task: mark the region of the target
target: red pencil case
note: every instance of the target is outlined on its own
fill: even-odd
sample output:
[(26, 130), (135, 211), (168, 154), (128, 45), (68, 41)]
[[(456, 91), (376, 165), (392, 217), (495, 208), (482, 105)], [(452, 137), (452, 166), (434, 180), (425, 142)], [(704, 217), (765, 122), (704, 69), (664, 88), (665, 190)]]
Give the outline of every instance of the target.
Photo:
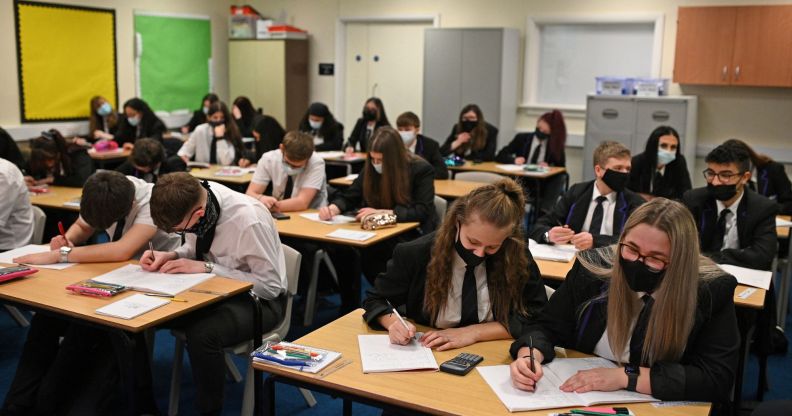
[(13, 266), (11, 267), (0, 268), (0, 282), (11, 280), (39, 272), (37, 269), (26, 266)]

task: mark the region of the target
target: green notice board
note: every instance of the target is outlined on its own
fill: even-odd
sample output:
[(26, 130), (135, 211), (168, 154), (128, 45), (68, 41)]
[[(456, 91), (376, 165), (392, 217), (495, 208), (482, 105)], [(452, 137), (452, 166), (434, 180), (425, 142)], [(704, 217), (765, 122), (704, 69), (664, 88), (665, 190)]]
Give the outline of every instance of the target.
[(211, 90), (211, 24), (209, 18), (172, 16), (149, 14), (139, 12), (135, 14), (137, 89), (139, 97), (147, 101), (153, 110), (171, 111), (179, 109), (191, 109), (198, 108), (202, 97)]

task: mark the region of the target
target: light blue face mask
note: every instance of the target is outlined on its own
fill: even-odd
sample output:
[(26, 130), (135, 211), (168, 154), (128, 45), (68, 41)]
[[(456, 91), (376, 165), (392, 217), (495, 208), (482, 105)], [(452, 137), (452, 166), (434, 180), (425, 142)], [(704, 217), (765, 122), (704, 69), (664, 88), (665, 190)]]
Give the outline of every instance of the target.
[(383, 165), (381, 162), (380, 164), (372, 163), (372, 166), (374, 169), (378, 174), (382, 174), (383, 169)]
[(112, 107), (109, 103), (105, 102), (97, 109), (97, 114), (104, 117), (110, 115), (112, 112)]
[(319, 130), (321, 127), (323, 122), (321, 121), (317, 121), (309, 120), (309, 124), (312, 129), (315, 130)]
[(138, 116), (134, 117), (132, 117), (128, 118), (128, 121), (131, 126), (135, 127), (139, 124), (140, 120), (140, 117)]
[(287, 163), (286, 162), (282, 162), (283, 167), (285, 172), (288, 176), (296, 176), (302, 173), (305, 169), (305, 167), (295, 168), (291, 166)]
[(203, 113), (206, 115), (208, 115), (209, 109), (209, 107), (204, 106), (202, 109)]
[(659, 149), (657, 155), (657, 161), (658, 165), (666, 165), (674, 161), (676, 157), (676, 153), (674, 152), (670, 152), (663, 150)]

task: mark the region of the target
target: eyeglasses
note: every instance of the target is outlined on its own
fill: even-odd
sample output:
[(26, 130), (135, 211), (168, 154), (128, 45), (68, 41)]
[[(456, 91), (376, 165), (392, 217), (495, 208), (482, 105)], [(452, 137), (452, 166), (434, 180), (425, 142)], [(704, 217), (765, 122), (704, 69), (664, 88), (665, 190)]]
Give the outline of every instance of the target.
[(624, 243), (619, 243), (620, 253), (621, 257), (626, 260), (631, 262), (638, 261), (642, 261), (652, 272), (659, 272), (663, 270), (667, 267), (668, 263), (665, 261), (653, 256), (642, 256), (639, 251), (639, 249), (631, 245)]
[[(178, 230), (173, 228), (172, 232), (180, 236), (180, 237), (184, 237), (185, 233), (190, 229), (188, 228), (183, 228)], [(190, 214), (188, 218), (187, 223), (188, 224), (197, 211), (204, 208), (199, 206)]]
[(707, 169), (702, 172), (705, 178), (708, 182), (712, 181), (716, 176), (718, 177), (720, 182), (726, 183), (730, 182), (732, 178), (742, 176), (745, 172), (733, 173), (729, 171), (716, 172), (711, 169)]

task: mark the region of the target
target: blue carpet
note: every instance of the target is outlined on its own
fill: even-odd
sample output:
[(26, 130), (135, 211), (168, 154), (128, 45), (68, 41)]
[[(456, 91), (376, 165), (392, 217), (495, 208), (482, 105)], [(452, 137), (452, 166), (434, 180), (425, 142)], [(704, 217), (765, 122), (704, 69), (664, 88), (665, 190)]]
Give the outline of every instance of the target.
[[(20, 328), (4, 310), (0, 310), (0, 391), (4, 398), (13, 376), (18, 358), (28, 330)], [(322, 394), (314, 394), (319, 404), (309, 409), (296, 387), (278, 384), (276, 390), (276, 409), (278, 414), (299, 415), (336, 415), (342, 413), (342, 401)], [(156, 338), (153, 368), (155, 392), (159, 408), (164, 414), (167, 410), (170, 378), (173, 357), (174, 339), (167, 331), (158, 331)], [(792, 395), (792, 347), (785, 356), (776, 355), (770, 357), (768, 364), (769, 383), (770, 389), (765, 395), (765, 400), (789, 399)], [(337, 318), (339, 300), (337, 295), (322, 297), (318, 305), (317, 314), (311, 327), (301, 327), (302, 317), (299, 301), (295, 305), (292, 326), (288, 339), (293, 340)], [(193, 388), (189, 363), (185, 354), (180, 403), (180, 414), (186, 415), (195, 414), (194, 406), (195, 392)], [(240, 413), (243, 385), (227, 381), (224, 415), (236, 415)], [(747, 367), (743, 389), (745, 399), (750, 400), (756, 396), (758, 369), (756, 360), (753, 356)], [(355, 403), (353, 410), (355, 415), (380, 415), (380, 410)], [(234, 360), (244, 375), (246, 364), (244, 358), (235, 356)], [(786, 334), (792, 334), (792, 313), (786, 322)]]

